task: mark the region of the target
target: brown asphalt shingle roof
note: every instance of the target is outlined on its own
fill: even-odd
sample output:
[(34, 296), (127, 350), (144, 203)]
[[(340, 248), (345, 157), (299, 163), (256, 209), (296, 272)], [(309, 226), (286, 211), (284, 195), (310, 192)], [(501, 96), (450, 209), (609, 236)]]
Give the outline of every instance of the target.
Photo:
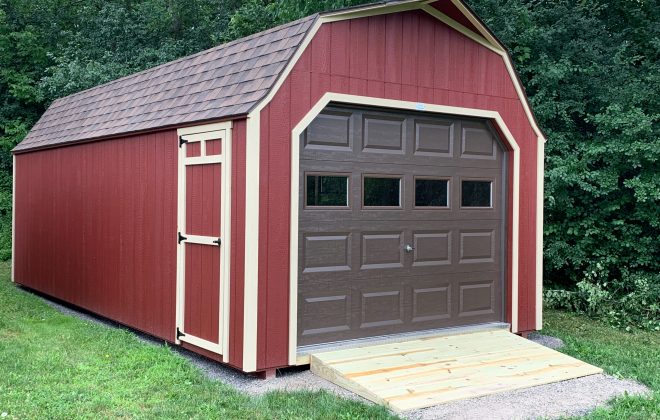
[(301, 43), (317, 16), (313, 15), (302, 19), (128, 76), (57, 100), (49, 107), (25, 138), (13, 151), (23, 151), (85, 140), (207, 120), (247, 114), (257, 102), (267, 95)]

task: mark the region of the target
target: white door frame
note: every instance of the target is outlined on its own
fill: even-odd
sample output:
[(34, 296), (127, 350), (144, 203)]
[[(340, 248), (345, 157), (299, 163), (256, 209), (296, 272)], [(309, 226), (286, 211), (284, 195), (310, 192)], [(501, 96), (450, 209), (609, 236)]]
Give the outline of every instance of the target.
[(419, 111), (484, 118), (493, 122), (504, 136), (503, 140), (512, 153), (513, 177), (511, 184), (513, 198), (512, 211), (512, 248), (511, 252), (512, 292), (511, 307), (507, 309), (511, 315), (512, 322), (511, 328), (513, 333), (518, 331), (518, 258), (519, 236), (519, 194), (520, 148), (500, 115), (497, 111), (422, 103), (328, 92), (319, 100), (292, 130), (291, 145), (291, 198), (290, 221), (290, 264), (289, 347), (288, 360), (290, 365), (297, 365), (298, 283), (298, 263), (299, 197), (299, 172), (300, 136), (317, 115), (331, 102), (343, 104), (381, 107), (394, 109)]
[[(177, 274), (176, 297), (176, 320), (175, 341), (177, 345), (183, 341), (221, 355), (227, 360), (229, 352), (230, 268), (231, 230), (231, 164), (232, 142), (231, 134), (232, 122), (219, 123), (202, 125), (177, 129), (179, 140), (178, 165), (177, 231), (184, 235), (186, 239), (177, 238)], [(184, 329), (185, 303), (185, 243), (193, 243), (220, 246), (220, 289), (219, 305), (220, 309), (219, 320), (219, 343), (214, 343), (186, 333)], [(220, 215), (221, 239), (219, 245), (213, 242), (218, 238), (196, 235), (186, 235), (186, 165), (221, 164), (221, 196)], [(206, 140), (215, 140), (221, 139), (221, 155), (206, 156)], [(187, 144), (200, 142), (201, 153), (199, 157), (186, 157)]]

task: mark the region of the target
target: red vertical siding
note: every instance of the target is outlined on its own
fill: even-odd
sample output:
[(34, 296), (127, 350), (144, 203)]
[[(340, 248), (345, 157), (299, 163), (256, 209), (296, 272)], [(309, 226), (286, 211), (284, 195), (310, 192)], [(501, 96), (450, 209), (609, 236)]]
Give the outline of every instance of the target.
[(244, 314), (244, 283), (245, 239), (244, 235), (245, 229), (245, 195), (246, 191), (245, 184), (245, 172), (246, 156), (245, 152), (246, 128), (246, 119), (234, 121), (232, 131), (232, 191), (231, 250), (230, 257), (231, 261), (230, 304), (229, 357), (228, 363), (236, 367), (241, 368), (243, 364), (243, 336)]
[[(268, 137), (262, 137), (260, 148), (260, 155), (264, 164), (261, 169), (262, 173), (271, 174), (286, 174), (274, 183), (262, 175), (261, 180), (260, 215), (259, 286), (258, 337), (269, 336), (269, 349), (286, 349), (288, 345), (288, 321), (289, 287), (283, 287), (281, 282), (273, 281), (273, 274), (268, 270), (261, 270), (261, 267), (272, 267), (276, 269), (278, 279), (288, 271), (289, 247), (289, 227), (288, 218), (282, 219), (282, 211), (289, 212), (290, 182), (290, 163), (290, 152), (288, 147), (265, 141)], [(291, 83), (286, 81), (278, 95), (280, 99), (277, 103), (273, 103), (261, 115), (261, 129), (279, 138), (290, 137), (291, 130), (290, 121)], [(257, 369), (268, 366), (281, 366), (289, 364), (286, 351), (257, 351)]]
[(535, 272), (536, 138), (517, 97), (502, 58), (493, 52), (477, 44), (420, 10), (324, 24), (272, 101), (261, 112), (260, 236), (258, 335), (257, 368), (262, 369), (287, 365), (289, 269), (289, 201), (281, 199), (289, 196), (290, 176), (291, 130), (324, 93), (329, 91), (455, 106), (495, 110), (500, 113), (521, 148), (519, 291), (519, 330), (534, 330)]
[[(16, 201), (15, 274), (16, 282), (169, 341), (174, 341), (175, 324), (177, 173), (178, 138), (174, 130), (20, 154), (16, 156)], [(232, 219), (230, 299), (230, 364), (240, 368), (242, 364), (243, 330), (245, 195), (245, 145), (246, 123), (245, 119), (234, 121), (232, 159)], [(190, 216), (197, 210), (200, 214), (188, 222), (193, 234), (220, 236), (218, 219), (209, 224), (209, 216), (202, 211), (202, 200), (220, 196), (219, 183), (206, 186), (213, 189), (212, 194), (203, 194), (204, 185), (199, 182), (189, 188)], [(197, 335), (217, 341), (218, 323), (206, 324), (198, 320), (196, 326), (186, 326), (193, 330), (202, 328)], [(218, 308), (219, 302), (205, 302), (218, 292), (198, 294), (201, 309)], [(184, 347), (218, 360), (218, 356), (184, 343)], [(220, 259), (189, 251), (188, 257), (207, 258), (216, 262)], [(222, 144), (211, 144), (213, 152), (220, 152)], [(211, 270), (219, 273), (217, 264)], [(198, 281), (204, 279), (200, 270)]]
[(177, 152), (177, 139), (175, 130), (16, 155), (16, 207), (15, 274), (16, 282), (167, 340), (173, 340), (175, 327)]

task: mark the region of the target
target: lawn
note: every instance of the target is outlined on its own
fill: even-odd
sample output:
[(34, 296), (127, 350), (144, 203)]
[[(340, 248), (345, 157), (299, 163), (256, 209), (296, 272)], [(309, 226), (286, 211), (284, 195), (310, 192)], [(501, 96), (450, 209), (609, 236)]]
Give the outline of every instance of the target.
[(257, 399), (238, 392), (226, 385), (208, 379), (187, 360), (167, 347), (145, 344), (130, 332), (85, 321), (61, 314), (36, 297), (17, 288), (9, 280), (9, 264), (0, 263), (0, 394), (0, 414), (9, 413), (3, 418), (80, 418), (119, 417), (142, 418), (232, 418), (267, 419), (300, 418), (350, 419), (394, 418), (384, 408), (338, 398), (326, 392), (273, 392)]
[[(166, 347), (146, 344), (129, 331), (108, 327), (61, 314), (38, 298), (15, 287), (9, 280), (9, 264), (0, 263), (0, 367), (0, 415), (7, 413), (6, 418), (87, 418), (110, 417), (149, 418), (155, 417), (180, 418), (317, 418), (332, 419), (393, 418), (384, 408), (338, 398), (326, 392), (270, 393), (257, 398), (240, 393), (221, 383), (207, 379), (197, 368), (177, 353)], [(565, 352), (604, 368), (610, 373), (638, 380), (656, 391), (652, 399), (627, 397), (617, 400), (612, 408), (599, 410), (592, 414), (591, 418), (651, 418), (660, 416), (660, 357), (660, 333), (624, 333), (593, 321), (565, 313), (551, 312), (546, 314), (547, 326), (545, 333), (561, 337), (567, 344)]]
[(541, 333), (562, 338), (566, 344), (561, 351), (604, 369), (608, 373), (617, 377), (633, 379), (646, 385), (654, 391), (650, 398), (625, 396), (614, 401), (611, 407), (597, 409), (586, 418), (593, 419), (660, 419), (660, 332), (627, 332), (615, 329), (603, 323), (565, 312), (546, 311), (544, 318), (545, 327)]

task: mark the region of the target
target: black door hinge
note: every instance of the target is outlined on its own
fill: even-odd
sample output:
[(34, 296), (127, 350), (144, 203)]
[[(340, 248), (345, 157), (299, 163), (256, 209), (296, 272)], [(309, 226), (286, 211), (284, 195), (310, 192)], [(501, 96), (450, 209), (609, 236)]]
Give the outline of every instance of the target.
[(177, 241), (179, 245), (182, 241), (188, 240), (187, 239), (187, 237), (183, 236), (180, 231), (179, 233), (178, 231), (178, 237)]
[(177, 326), (176, 331), (176, 338), (177, 340), (186, 335), (187, 334), (184, 334)]
[(215, 240), (212, 242), (216, 244), (219, 246), (221, 245), (221, 238), (219, 238)]
[(182, 145), (187, 143), (189, 142), (182, 137), (184, 136), (179, 136), (179, 147), (182, 147)]

